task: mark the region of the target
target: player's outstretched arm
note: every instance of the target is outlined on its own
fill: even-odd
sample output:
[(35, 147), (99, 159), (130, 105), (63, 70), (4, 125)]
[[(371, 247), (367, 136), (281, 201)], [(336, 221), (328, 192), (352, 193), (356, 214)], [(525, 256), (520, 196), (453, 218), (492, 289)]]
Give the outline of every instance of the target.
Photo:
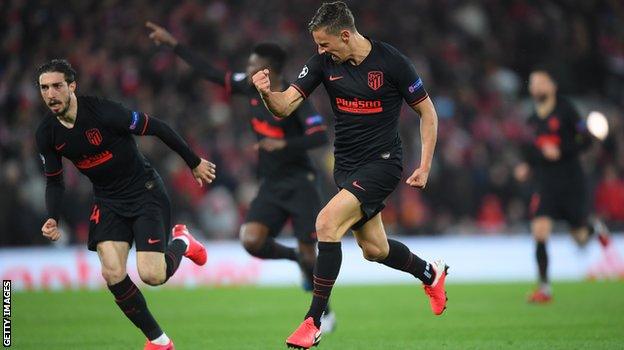
[(283, 92), (277, 92), (271, 91), (271, 83), (269, 77), (269, 71), (267, 68), (256, 73), (252, 78), (253, 83), (261, 96), (267, 109), (277, 117), (282, 118), (289, 116), (294, 111), (297, 109), (304, 99), (300, 92), (298, 90), (291, 86)]
[(437, 139), (438, 120), (436, 111), (430, 97), (426, 97), (423, 101), (411, 107), (420, 115), (421, 120), (420, 124), (421, 142), (422, 146), (421, 153), (421, 160), (419, 168), (417, 168), (407, 180), (406, 183), (413, 187), (419, 188), (423, 189), (426, 185), (431, 167), (434, 152)]
[(210, 62), (187, 47), (187, 46), (180, 44), (178, 40), (168, 31), (165, 28), (149, 21), (144, 25), (151, 30), (149, 37), (156, 45), (165, 45), (172, 48), (176, 54), (185, 61), (197, 72), (205, 79), (217, 84), (224, 86), (226, 85), (226, 72), (213, 66)]
[(170, 148), (182, 157), (192, 171), (194, 176), (198, 181), (201, 187), (202, 182), (211, 183), (216, 177), (216, 168), (214, 164), (198, 157), (190, 148), (182, 137), (166, 123), (156, 118), (145, 116), (144, 125), (144, 131), (139, 135), (152, 135), (156, 136)]

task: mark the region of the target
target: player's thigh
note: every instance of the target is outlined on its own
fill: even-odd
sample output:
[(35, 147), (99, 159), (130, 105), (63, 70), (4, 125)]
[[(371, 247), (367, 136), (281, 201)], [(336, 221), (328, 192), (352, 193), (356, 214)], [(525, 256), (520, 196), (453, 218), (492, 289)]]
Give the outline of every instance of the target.
[(340, 241), (342, 237), (352, 226), (362, 218), (362, 214), (359, 201), (353, 194), (343, 188), (321, 209), (316, 221), (316, 225), (317, 236), (319, 241), (334, 242)]
[(385, 206), (385, 200), (396, 188), (400, 181), (402, 173), (402, 166), (394, 161), (376, 161), (367, 164), (353, 171), (349, 172), (338, 170), (334, 172), (334, 178), (338, 187), (348, 191), (355, 196), (360, 203), (361, 219), (354, 224), (352, 228), (357, 229), (361, 228), (367, 221), (371, 219), (383, 210)]
[(384, 259), (388, 255), (389, 249), (387, 238), (380, 212), (371, 219), (366, 222), (363, 226), (356, 230), (354, 230), (354, 235), (359, 246), (361, 247), (364, 257), (368, 260), (376, 261)]
[(102, 241), (96, 244), (96, 249), (101, 265), (101, 269), (102, 275), (108, 285), (112, 285), (118, 283), (124, 279), (127, 273), (126, 270), (126, 265), (130, 247), (129, 242), (117, 241)]
[[(287, 211), (283, 209), (277, 194), (267, 185), (263, 184), (260, 188), (257, 196), (252, 201), (240, 231), (241, 240), (243, 240), (243, 234), (249, 233), (251, 235), (258, 232), (263, 233), (266, 227), (268, 230), (268, 235), (277, 236), (282, 229), (287, 220), (289, 215)], [(250, 235), (249, 240), (255, 237)]]
[(131, 220), (120, 215), (107, 204), (95, 202), (91, 211), (90, 220), (88, 242), (88, 249), (92, 251), (97, 251), (98, 244), (105, 241), (122, 242), (127, 242), (131, 247), (133, 239)]
[(251, 222), (246, 222), (241, 226), (239, 234), (239, 238), (243, 246), (247, 249), (251, 249), (255, 250), (260, 249), (262, 245), (269, 236), (270, 232), (270, 228), (265, 224), (260, 222), (253, 221)]
[(552, 230), (553, 221), (550, 216), (537, 216), (531, 220), (531, 230), (534, 238), (538, 241), (546, 241), (549, 237)]
[(170, 236), (171, 222), (171, 210), (169, 198), (165, 191), (163, 186), (154, 180), (155, 184), (144, 194), (140, 210), (137, 212), (137, 216), (133, 220), (132, 229), (137, 252), (156, 252), (163, 253), (167, 247)]

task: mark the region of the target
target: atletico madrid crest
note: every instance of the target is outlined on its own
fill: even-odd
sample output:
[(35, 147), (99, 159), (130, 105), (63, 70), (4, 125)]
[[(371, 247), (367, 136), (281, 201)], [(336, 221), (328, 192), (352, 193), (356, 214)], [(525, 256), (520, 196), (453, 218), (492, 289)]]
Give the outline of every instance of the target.
[(98, 146), (100, 145), (102, 141), (102, 137), (100, 132), (97, 128), (88, 129), (85, 133), (87, 140), (93, 145)]
[(379, 71), (371, 71), (369, 72), (368, 73), (368, 85), (371, 89), (376, 90), (378, 90), (383, 84), (383, 72)]

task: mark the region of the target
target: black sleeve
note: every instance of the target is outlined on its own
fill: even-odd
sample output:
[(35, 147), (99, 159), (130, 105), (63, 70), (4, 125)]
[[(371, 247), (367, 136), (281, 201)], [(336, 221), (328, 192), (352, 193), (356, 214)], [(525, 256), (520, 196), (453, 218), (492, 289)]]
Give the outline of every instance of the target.
[(299, 91), (304, 98), (307, 98), (314, 90), (323, 80), (322, 61), (323, 57), (317, 54), (310, 58), (306, 63), (298, 76), (297, 80), (293, 83), (291, 85)]
[(197, 54), (185, 45), (178, 44), (174, 49), (174, 51), (178, 56), (184, 60), (205, 79), (225, 87), (228, 94), (243, 92), (246, 86), (248, 86), (245, 73), (233, 73), (229, 71), (225, 71), (218, 68), (213, 65), (206, 59)]
[(49, 136), (45, 129), (41, 128), (36, 132), (36, 141), (44, 168), (44, 173), (46, 177), (46, 187), (45, 198), (48, 217), (59, 221), (62, 204), (64, 189), (62, 160), (60, 155), (54, 150), (51, 144), (52, 140)]
[(182, 157), (191, 170), (200, 164), (200, 159), (190, 148), (182, 137), (166, 123), (154, 117), (151, 117), (144, 113), (136, 111), (132, 111), (117, 103), (104, 100), (103, 105), (102, 116), (105, 124), (120, 133), (126, 133), (140, 136), (147, 135), (152, 135), (156, 136), (170, 148)]
[(408, 105), (414, 106), (426, 99), (428, 94), (424, 87), (423, 81), (416, 72), (414, 65), (406, 56), (396, 50), (392, 55), (390, 71), (393, 76), (390, 77)]
[(300, 107), (295, 111), (297, 119), (302, 126), (304, 131), (302, 135), (297, 137), (290, 138), (286, 139), (287, 143), (286, 150), (296, 152), (300, 152), (319, 147), (328, 143), (326, 132), (327, 127), (322, 116), (319, 114), (309, 101), (303, 101)]

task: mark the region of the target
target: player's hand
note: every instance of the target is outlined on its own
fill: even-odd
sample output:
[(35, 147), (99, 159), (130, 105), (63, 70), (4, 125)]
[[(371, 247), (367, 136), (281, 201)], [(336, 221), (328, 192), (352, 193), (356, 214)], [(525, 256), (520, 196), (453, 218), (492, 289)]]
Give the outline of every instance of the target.
[(559, 147), (557, 145), (548, 143), (549, 144), (545, 144), (542, 148), (542, 152), (545, 158), (550, 161), (555, 161), (559, 160), (561, 156), (561, 152)]
[(211, 184), (216, 177), (216, 165), (202, 158), (198, 166), (192, 170), (193, 175), (201, 187), (204, 183), (207, 184)]
[(155, 44), (159, 46), (162, 44), (164, 44), (171, 47), (175, 47), (178, 43), (177, 39), (168, 31), (162, 27), (152, 22), (149, 21), (145, 23), (146, 27), (153, 31), (149, 34), (149, 37)]
[(257, 73), (252, 76), (252, 81), (257, 90), (263, 95), (268, 93), (272, 90), (270, 90), (271, 83), (269, 77), (269, 71), (268, 69), (264, 69), (257, 72)]
[(42, 232), (43, 236), (51, 240), (52, 241), (57, 241), (61, 236), (61, 232), (58, 228), (57, 223), (55, 219), (49, 218), (44, 224), (42, 227)]
[(286, 140), (280, 139), (269, 138), (265, 138), (256, 143), (256, 144), (254, 148), (257, 150), (261, 148), (265, 150), (266, 151), (271, 152), (283, 149), (287, 144)]
[(514, 168), (514, 175), (515, 179), (519, 182), (523, 182), (527, 181), (530, 172), (530, 168), (528, 164), (524, 162), (519, 164)]
[(429, 170), (422, 167), (420, 167), (415, 170), (412, 174), (406, 181), (406, 183), (412, 187), (415, 187), (421, 189), (425, 188), (428, 178), (429, 174)]

